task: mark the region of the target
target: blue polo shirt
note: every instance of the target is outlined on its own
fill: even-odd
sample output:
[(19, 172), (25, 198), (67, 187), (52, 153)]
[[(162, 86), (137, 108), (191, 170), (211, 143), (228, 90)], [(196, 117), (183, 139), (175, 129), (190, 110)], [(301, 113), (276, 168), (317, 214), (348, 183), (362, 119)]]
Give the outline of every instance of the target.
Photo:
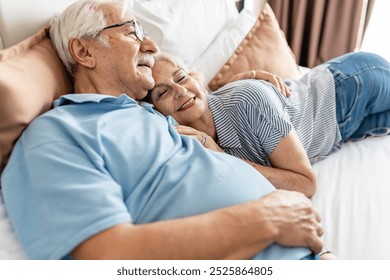
[[(118, 97), (94, 94), (74, 94), (66, 95), (55, 101), (55, 108), (33, 121), (16, 144), (8, 164), (2, 175), (2, 185), (6, 207), (13, 225), (29, 258), (34, 259), (63, 259), (79, 244), (93, 235), (118, 224), (125, 223), (139, 224), (194, 215), (256, 199), (274, 190), (273, 186), (258, 172), (241, 160), (226, 154), (209, 151), (193, 138), (179, 135), (172, 124), (172, 120), (164, 118), (147, 103), (139, 104), (124, 94)], [(277, 245), (272, 245), (254, 258), (271, 259), (299, 259), (311, 253), (307, 248), (284, 248)]]

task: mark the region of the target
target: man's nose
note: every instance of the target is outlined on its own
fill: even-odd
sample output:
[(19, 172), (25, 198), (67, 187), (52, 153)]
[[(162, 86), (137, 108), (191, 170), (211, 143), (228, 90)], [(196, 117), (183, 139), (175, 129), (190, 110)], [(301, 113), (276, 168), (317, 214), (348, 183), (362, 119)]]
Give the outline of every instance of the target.
[(145, 53), (149, 53), (154, 54), (158, 52), (159, 50), (155, 42), (152, 40), (147, 36), (145, 36), (143, 42), (141, 43), (140, 50)]

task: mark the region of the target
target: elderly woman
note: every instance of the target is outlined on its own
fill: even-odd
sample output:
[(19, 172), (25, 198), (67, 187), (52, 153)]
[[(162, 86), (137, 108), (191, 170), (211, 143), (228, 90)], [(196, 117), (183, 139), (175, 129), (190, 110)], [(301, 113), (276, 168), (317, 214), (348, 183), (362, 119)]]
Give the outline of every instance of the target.
[(274, 85), (266, 81), (249, 79), (233, 82), (208, 95), (198, 74), (193, 72), (189, 72), (174, 58), (165, 54), (157, 55), (153, 73), (156, 85), (149, 93), (147, 101), (151, 102), (162, 114), (172, 116), (180, 125), (176, 128), (180, 133), (196, 137), (207, 147), (217, 151), (222, 151), (241, 158), (253, 166), (278, 188), (300, 191), (309, 197), (315, 193), (316, 179), (311, 163), (318, 161), (337, 149), (343, 141), (350, 139), (362, 139), (369, 135), (379, 135), (388, 134), (390, 123), (390, 63), (377, 55), (361, 52), (347, 54), (314, 68), (299, 80), (285, 80), (292, 93), (291, 95), (283, 82), (272, 75), (263, 72), (253, 71), (241, 74), (233, 79), (258, 78), (274, 81)]

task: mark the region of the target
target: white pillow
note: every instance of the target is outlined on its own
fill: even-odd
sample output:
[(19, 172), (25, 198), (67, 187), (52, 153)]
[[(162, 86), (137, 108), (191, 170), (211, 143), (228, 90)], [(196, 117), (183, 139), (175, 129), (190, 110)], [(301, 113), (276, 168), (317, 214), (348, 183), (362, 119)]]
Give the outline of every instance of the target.
[(0, 190), (0, 237), (1, 235), (0, 242), (0, 260), (8, 260), (27, 259), (27, 258), (23, 250), (20, 242), (15, 233), (5, 209), (3, 201), (1, 189)]
[(213, 78), (230, 57), (241, 42), (253, 26), (256, 20), (256, 18), (251, 11), (243, 9), (235, 21), (230, 23), (230, 25), (225, 28), (206, 50), (199, 59), (198, 58), (190, 68), (203, 74), (206, 84)]
[(0, 0), (0, 34), (3, 46), (5, 48), (9, 47), (36, 33), (40, 28), (56, 15), (76, 0), (57, 0), (53, 1), (41, 0), (20, 0), (16, 1), (4, 0)]
[(157, 44), (161, 51), (171, 53), (180, 58), (187, 65), (192, 65), (195, 60), (200, 56), (220, 32), (233, 21), (237, 18), (238, 12), (234, 0), (160, 0), (141, 2), (138, 0), (134, 0), (130, 6), (130, 10), (140, 22), (149, 35)]

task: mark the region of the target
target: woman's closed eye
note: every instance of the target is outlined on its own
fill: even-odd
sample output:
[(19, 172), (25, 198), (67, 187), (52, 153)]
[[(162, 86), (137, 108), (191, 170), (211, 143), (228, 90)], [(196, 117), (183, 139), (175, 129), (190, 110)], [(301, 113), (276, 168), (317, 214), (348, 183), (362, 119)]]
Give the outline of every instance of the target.
[(163, 96), (168, 90), (169, 89), (164, 89), (160, 91), (157, 93), (157, 95), (159, 98), (163, 97)]
[(183, 82), (187, 77), (187, 73), (183, 70), (179, 71), (176, 75), (176, 77), (175, 82), (178, 83)]
[(167, 87), (163, 87), (160, 86), (156, 87), (156, 88), (152, 90), (151, 94), (152, 98), (153, 99), (157, 100), (163, 98), (165, 94), (166, 93), (167, 93), (169, 89)]

